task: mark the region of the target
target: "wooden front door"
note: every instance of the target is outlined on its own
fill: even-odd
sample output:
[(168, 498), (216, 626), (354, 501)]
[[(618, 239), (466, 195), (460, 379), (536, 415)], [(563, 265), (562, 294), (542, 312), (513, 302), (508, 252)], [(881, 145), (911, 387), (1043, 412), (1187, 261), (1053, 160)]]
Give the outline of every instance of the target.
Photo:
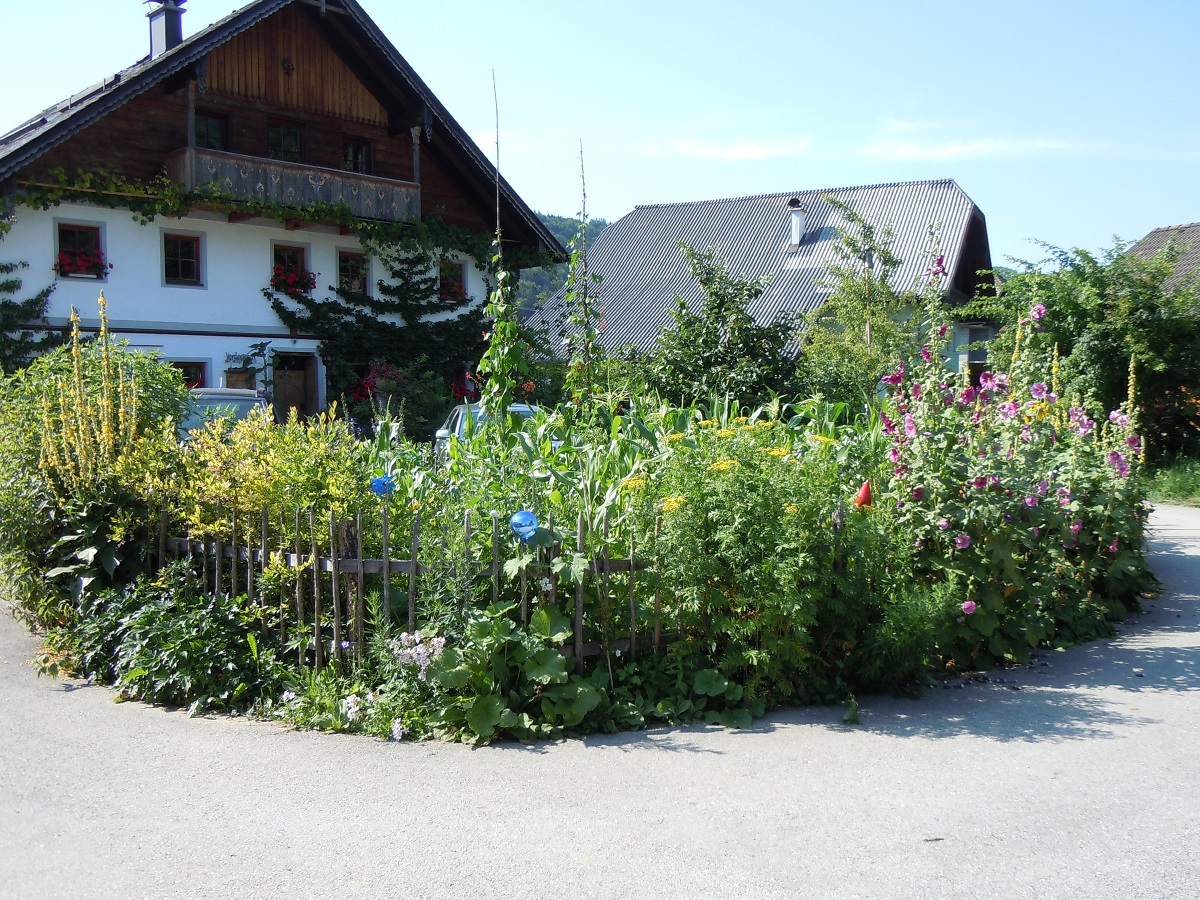
[(290, 418), (291, 410), (296, 409), (298, 417), (304, 418), (317, 412), (316, 369), (316, 356), (311, 354), (290, 354), (280, 353), (275, 356), (273, 367), (273, 385), (274, 407), (277, 421), (285, 422)]

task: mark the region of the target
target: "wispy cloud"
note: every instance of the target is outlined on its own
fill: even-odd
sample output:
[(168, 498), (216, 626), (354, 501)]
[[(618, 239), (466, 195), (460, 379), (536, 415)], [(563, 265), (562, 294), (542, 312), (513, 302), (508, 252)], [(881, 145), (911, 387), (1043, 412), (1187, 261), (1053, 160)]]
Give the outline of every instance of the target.
[(814, 144), (810, 138), (800, 136), (758, 140), (742, 139), (727, 141), (693, 138), (673, 138), (639, 143), (639, 148), (644, 155), (655, 158), (683, 157), (711, 161), (737, 162), (796, 157), (806, 154)]
[(965, 137), (942, 140), (925, 140), (909, 137), (884, 136), (867, 142), (862, 149), (863, 156), (872, 161), (903, 161), (907, 162), (997, 159), (1012, 159), (1066, 151), (1074, 148), (1069, 142), (1051, 139), (998, 137), (978, 138)]

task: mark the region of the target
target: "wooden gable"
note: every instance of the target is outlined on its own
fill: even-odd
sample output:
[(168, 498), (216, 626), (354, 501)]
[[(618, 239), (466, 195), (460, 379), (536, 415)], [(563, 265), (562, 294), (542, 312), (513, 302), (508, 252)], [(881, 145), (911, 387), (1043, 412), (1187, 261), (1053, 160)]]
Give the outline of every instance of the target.
[(316, 27), (308, 10), (291, 4), (215, 49), (207, 55), (206, 91), (216, 96), (264, 104), (279, 112), (304, 117), (312, 114), (348, 119), (364, 124), (387, 128), (389, 116), (383, 105), (335, 51), (327, 36)]

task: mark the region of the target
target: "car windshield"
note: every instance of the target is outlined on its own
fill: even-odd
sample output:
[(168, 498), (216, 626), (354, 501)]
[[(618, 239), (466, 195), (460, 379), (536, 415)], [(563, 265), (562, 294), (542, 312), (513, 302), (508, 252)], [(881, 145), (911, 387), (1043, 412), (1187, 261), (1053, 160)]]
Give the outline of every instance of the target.
[(197, 396), (193, 398), (187, 414), (180, 424), (180, 432), (186, 432), (202, 427), (209, 421), (219, 418), (226, 418), (238, 421), (246, 418), (255, 410), (263, 408), (261, 401), (255, 397), (237, 398)]

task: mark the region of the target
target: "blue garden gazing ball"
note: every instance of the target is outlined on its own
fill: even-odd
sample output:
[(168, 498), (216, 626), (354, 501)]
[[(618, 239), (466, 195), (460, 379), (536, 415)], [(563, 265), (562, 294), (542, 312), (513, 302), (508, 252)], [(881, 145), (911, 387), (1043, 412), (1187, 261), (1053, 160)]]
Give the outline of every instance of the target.
[(522, 542), (526, 542), (535, 535), (538, 528), (538, 522), (536, 516), (531, 512), (524, 509), (513, 514), (510, 519), (510, 527), (514, 533)]

